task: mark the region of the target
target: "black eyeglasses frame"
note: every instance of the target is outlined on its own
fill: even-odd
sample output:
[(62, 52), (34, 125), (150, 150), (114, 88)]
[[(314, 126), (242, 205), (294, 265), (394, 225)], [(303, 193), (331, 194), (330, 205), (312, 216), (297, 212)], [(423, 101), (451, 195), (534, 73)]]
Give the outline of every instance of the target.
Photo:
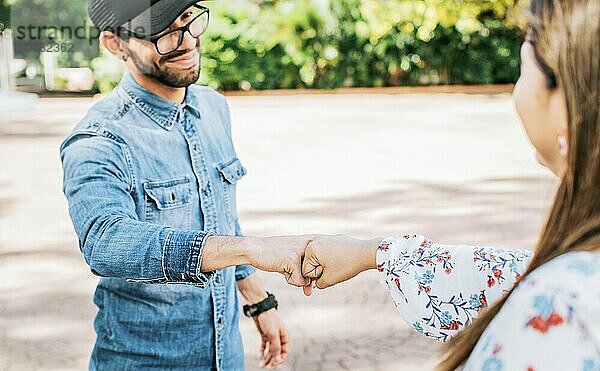
[[(178, 49), (182, 44), (186, 32), (190, 32), (190, 35), (195, 36), (190, 31), (191, 24), (197, 20), (197, 19), (205, 14), (207, 14), (208, 19), (205, 28), (200, 35), (194, 37), (200, 37), (206, 30), (210, 21), (210, 10), (206, 7), (195, 3), (194, 7), (201, 10), (201, 12), (185, 25), (176, 29), (170, 31), (158, 36), (146, 36), (127, 29), (121, 26), (117, 28), (118, 36), (127, 41), (128, 38), (134, 38), (147, 41), (153, 44), (157, 52), (161, 55), (167, 55)], [(159, 50), (158, 41), (162, 38), (175, 32), (180, 32), (179, 40), (176, 47), (168, 52), (164, 53)]]

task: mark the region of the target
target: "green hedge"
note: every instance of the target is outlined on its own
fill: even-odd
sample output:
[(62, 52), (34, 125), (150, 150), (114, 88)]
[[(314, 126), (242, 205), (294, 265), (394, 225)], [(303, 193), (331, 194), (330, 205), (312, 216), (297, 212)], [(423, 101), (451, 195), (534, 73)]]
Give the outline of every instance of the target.
[(414, 85), (433, 84), (482, 84), (515, 82), (519, 72), (519, 49), (522, 38), (520, 19), (521, 10), (515, 4), (514, 0), (255, 0), (251, 1), (217, 1), (208, 3), (211, 10), (211, 24), (203, 40), (203, 72), (201, 82), (219, 89), (234, 90), (293, 88), (322, 88)]

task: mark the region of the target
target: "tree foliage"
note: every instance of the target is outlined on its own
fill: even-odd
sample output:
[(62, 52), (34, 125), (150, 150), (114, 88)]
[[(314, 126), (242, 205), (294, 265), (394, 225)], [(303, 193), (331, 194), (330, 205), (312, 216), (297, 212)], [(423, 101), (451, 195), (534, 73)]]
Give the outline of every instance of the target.
[(480, 83), (502, 83), (515, 81), (519, 72), (519, 50), (522, 34), (519, 22), (521, 13), (514, 0), (261, 0), (241, 2), (215, 2), (212, 7), (211, 25), (203, 41), (203, 83), (222, 89), (329, 88), (348, 86), (387, 86), (429, 84)]

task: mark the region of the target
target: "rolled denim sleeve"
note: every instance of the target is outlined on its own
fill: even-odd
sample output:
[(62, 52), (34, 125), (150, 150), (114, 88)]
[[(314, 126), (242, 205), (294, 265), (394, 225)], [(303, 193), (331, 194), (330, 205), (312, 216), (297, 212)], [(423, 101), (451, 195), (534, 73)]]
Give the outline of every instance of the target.
[(238, 281), (239, 281), (247, 278), (256, 272), (255, 268), (249, 265), (243, 265), (239, 266), (236, 266), (235, 277), (237, 282)]
[(138, 219), (132, 194), (135, 186), (124, 145), (111, 139), (95, 135), (73, 137), (61, 147), (61, 157), (64, 173), (63, 190), (68, 202), (70, 215), (79, 240), (79, 245), (86, 261), (95, 275), (106, 277), (117, 277), (144, 283), (186, 283), (204, 287), (209, 284), (212, 273), (203, 274), (200, 270), (203, 245), (205, 240), (211, 233), (207, 231), (182, 230), (141, 221)]
[(197, 232), (177, 230), (172, 229), (169, 233), (165, 245), (164, 263), (166, 268), (164, 271), (168, 282), (188, 282), (196, 284), (203, 287), (209, 284), (209, 278), (210, 274), (203, 274), (200, 269), (203, 245), (206, 238), (214, 233), (202, 231)]
[[(235, 277), (237, 282), (238, 281), (239, 281), (247, 278), (256, 272), (255, 268), (249, 265), (243, 265), (239, 266), (236, 266)], [(240, 225), (239, 220), (237, 220), (236, 223), (236, 236), (242, 236), (241, 226)]]

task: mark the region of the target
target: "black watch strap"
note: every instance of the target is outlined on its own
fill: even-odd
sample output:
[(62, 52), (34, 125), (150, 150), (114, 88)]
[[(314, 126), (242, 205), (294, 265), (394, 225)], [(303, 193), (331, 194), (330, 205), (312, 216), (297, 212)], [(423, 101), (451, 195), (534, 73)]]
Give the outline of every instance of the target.
[(269, 310), (274, 308), (277, 309), (278, 307), (278, 303), (273, 294), (267, 292), (268, 297), (262, 301), (253, 305), (244, 305), (243, 310), (245, 316), (250, 317), (254, 317)]

